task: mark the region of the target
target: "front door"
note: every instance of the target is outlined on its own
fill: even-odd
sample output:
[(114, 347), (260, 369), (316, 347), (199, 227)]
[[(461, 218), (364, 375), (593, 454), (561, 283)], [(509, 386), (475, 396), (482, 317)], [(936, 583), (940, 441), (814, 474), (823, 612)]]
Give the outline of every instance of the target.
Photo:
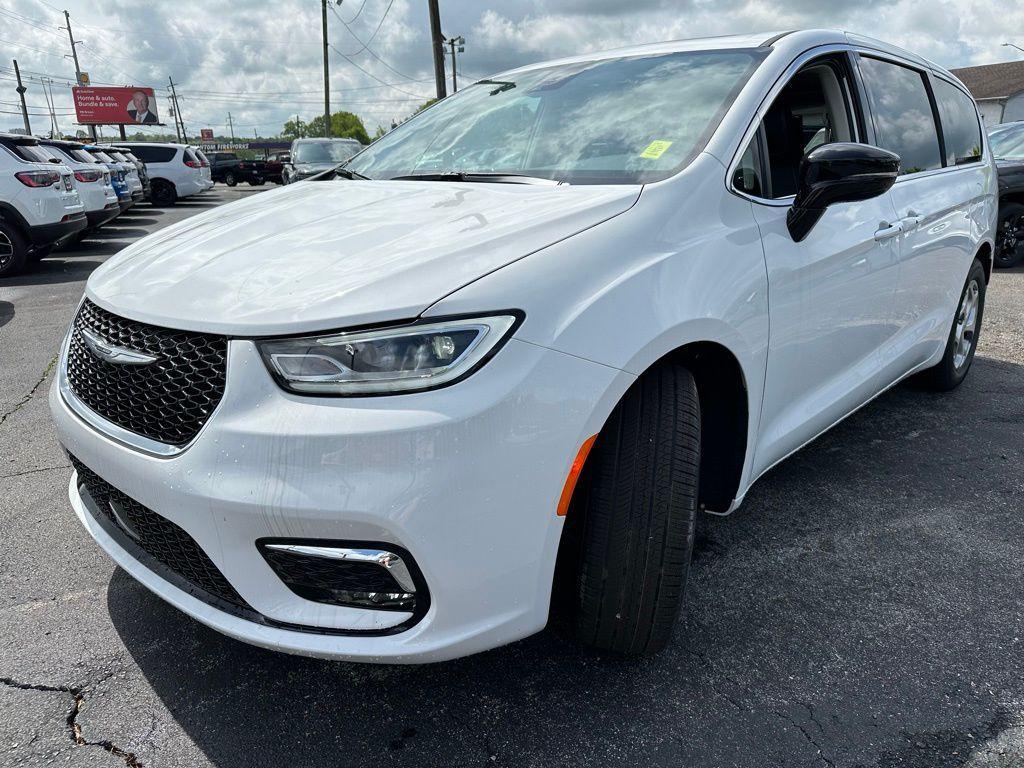
[(768, 169), (765, 199), (753, 201), (754, 213), (763, 240), (769, 290), (770, 338), (763, 405), (753, 471), (755, 475), (788, 455), (876, 394), (879, 388), (880, 350), (895, 333), (893, 300), (898, 280), (900, 229), (890, 193), (862, 202), (837, 204), (829, 208), (804, 240), (794, 243), (785, 222), (795, 191), (800, 160), (811, 149), (826, 142), (858, 140), (862, 130), (850, 106), (850, 94), (854, 92), (845, 55), (813, 60), (793, 77), (764, 114), (759, 138)]

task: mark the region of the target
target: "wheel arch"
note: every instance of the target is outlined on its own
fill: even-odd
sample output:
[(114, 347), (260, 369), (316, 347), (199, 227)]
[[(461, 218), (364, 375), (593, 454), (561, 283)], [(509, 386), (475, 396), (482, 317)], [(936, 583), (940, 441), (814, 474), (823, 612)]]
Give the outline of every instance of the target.
[(976, 258), (981, 261), (985, 274), (985, 279), (986, 285), (989, 283), (992, 275), (994, 263), (994, 257), (992, 245), (988, 241), (984, 241), (980, 245), (976, 254)]
[(17, 227), (26, 239), (30, 239), (30, 232), (28, 223), (22, 214), (11, 204), (5, 201), (0, 201), (0, 216)]
[[(685, 366), (695, 378), (701, 410), (701, 460), (698, 493), (699, 509), (725, 513), (729, 511), (739, 492), (747, 462), (749, 436), (752, 432), (751, 413), (755, 408), (749, 394), (748, 381), (739, 358), (729, 347), (718, 341), (689, 341), (670, 350), (648, 364), (633, 383), (621, 392), (609, 412), (609, 416), (622, 401), (631, 387), (647, 374), (665, 364)], [(585, 520), (584, 493), (577, 492), (587, 483), (589, 465), (584, 464), (577, 489), (570, 502), (555, 562), (550, 607), (552, 615), (564, 616), (571, 612), (574, 601), (573, 593)]]

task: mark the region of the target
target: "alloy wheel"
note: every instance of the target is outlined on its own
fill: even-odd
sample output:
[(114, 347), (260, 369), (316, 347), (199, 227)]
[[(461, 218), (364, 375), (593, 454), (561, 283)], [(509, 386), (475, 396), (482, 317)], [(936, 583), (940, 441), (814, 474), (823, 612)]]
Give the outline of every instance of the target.
[(14, 261), (14, 246), (11, 240), (6, 233), (0, 230), (0, 272), (2, 272)]
[(997, 266), (1009, 266), (1015, 264), (1024, 257), (1024, 213), (1017, 213), (1007, 217), (1000, 222), (997, 237), (997, 243), (995, 259)]
[(980, 301), (980, 287), (976, 279), (972, 279), (965, 290), (957, 317), (954, 340), (955, 348), (953, 362), (955, 368), (959, 371), (966, 365), (976, 341), (978, 316)]

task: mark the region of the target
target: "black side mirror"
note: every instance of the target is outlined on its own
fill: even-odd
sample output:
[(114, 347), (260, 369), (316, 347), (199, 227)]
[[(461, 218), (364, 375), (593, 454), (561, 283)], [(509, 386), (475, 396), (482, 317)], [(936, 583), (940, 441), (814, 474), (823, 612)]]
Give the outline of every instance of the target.
[(874, 146), (856, 143), (831, 143), (816, 147), (803, 158), (799, 170), (798, 188), (793, 205), (787, 214), (787, 226), (794, 241), (799, 242), (804, 239), (824, 213), (827, 207), (836, 203), (859, 201), (877, 197), (890, 189), (898, 176), (901, 160), (897, 154)]

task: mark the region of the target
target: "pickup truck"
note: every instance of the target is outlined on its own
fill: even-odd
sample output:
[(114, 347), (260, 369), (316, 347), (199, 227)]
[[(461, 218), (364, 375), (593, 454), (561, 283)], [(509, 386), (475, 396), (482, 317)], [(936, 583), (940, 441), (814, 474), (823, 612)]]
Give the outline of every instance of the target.
[(210, 162), (211, 177), (214, 182), (222, 182), (231, 187), (243, 181), (255, 186), (264, 184), (266, 179), (265, 161), (259, 160), (242, 160), (233, 152), (212, 152), (206, 154)]

